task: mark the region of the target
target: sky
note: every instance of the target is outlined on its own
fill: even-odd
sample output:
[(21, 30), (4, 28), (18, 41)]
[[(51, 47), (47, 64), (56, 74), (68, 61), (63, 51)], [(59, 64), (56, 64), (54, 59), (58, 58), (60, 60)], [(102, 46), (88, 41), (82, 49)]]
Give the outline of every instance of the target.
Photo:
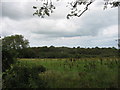
[(118, 32), (118, 8), (112, 8), (108, 7), (108, 9), (104, 10), (103, 9), (104, 5), (102, 1), (99, 0), (99, 2), (95, 1), (89, 8), (87, 12), (86, 12), (80, 17), (74, 17), (70, 19), (67, 19), (66, 16), (70, 11), (70, 7), (66, 7), (68, 1), (67, 0), (57, 1), (59, 2), (53, 1), (53, 2), (56, 7), (56, 8), (53, 13), (49, 17), (41, 18), (37, 16), (33, 16), (33, 13), (36, 11), (31, 7), (36, 6), (40, 7), (42, 5), (40, 1), (32, 0), (1, 0), (0, 5), (0, 13), (1, 11), (0, 18), (0, 33), (1, 37), (3, 37), (18, 34), (22, 35), (27, 39), (29, 40), (30, 44), (31, 47), (46, 46), (53, 46), (51, 45), (58, 47), (64, 46), (69, 47), (79, 47), (77, 46), (84, 47), (97, 47), (95, 46), (102, 47), (119, 47), (117, 46)]

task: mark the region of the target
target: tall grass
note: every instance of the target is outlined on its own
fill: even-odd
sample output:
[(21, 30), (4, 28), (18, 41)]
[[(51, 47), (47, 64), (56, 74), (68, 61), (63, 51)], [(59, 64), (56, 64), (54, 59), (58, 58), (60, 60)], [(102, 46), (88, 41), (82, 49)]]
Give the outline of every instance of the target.
[(38, 75), (42, 78), (42, 80), (46, 81), (49, 87), (54, 88), (114, 88), (118, 87), (118, 66), (120, 63), (118, 62), (118, 58), (84, 58), (72, 60), (68, 58), (69, 59), (19, 59), (20, 63), (28, 66), (31, 67), (42, 65), (43, 66), (47, 69), (46, 71)]

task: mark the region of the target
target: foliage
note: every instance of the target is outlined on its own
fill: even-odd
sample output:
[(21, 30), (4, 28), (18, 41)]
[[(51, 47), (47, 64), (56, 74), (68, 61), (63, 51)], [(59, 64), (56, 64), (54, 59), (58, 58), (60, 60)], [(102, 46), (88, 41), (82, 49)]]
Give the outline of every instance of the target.
[[(79, 17), (83, 15), (88, 9), (90, 5), (96, 1), (98, 0), (73, 0), (67, 3), (69, 4), (66, 6), (70, 6), (71, 10), (72, 11), (68, 14), (67, 15), (67, 19), (68, 19), (73, 16), (75, 16)], [(50, 16), (51, 13), (53, 13), (53, 11), (55, 8), (54, 3), (53, 5), (53, 1), (49, 0), (41, 0), (43, 3), (43, 7), (42, 5), (39, 9), (37, 6), (33, 6), (34, 9), (36, 10), (34, 14), (32, 15), (36, 15), (42, 18), (47, 15), (48, 16)], [(104, 2), (104, 10), (107, 9), (108, 4), (109, 6), (110, 4), (111, 8), (118, 7), (120, 6), (120, 2), (116, 0), (103, 0)], [(80, 6), (84, 6), (84, 7), (83, 11), (81, 8), (78, 7)], [(59, 1), (61, 0), (56, 0)]]
[(2, 41), (2, 68), (3, 72), (7, 69), (9, 69), (11, 64), (15, 63), (15, 57), (16, 59), (18, 54), (19, 56), (19, 50), (24, 49), (22, 48), (27, 48), (28, 46), (28, 42), (29, 44), (28, 40), (24, 39), (25, 38), (21, 35), (11, 35), (13, 36), (8, 36), (3, 38)]
[[(117, 88), (118, 86), (118, 65), (120, 64), (118, 60), (118, 58), (82, 58), (80, 59), (75, 60), (77, 61), (72, 61), (69, 59), (19, 59), (20, 63), (25, 64), (32, 67), (42, 65), (46, 68), (48, 70), (40, 74), (41, 79), (47, 83), (48, 87), (53, 88)], [(101, 62), (102, 59), (102, 64)]]
[[(78, 48), (58, 47), (51, 46), (49, 47), (46, 46), (42, 47), (28, 47), (28, 40), (24, 39), (25, 38), (21, 35), (14, 35), (10, 36), (9, 36), (2, 39), (3, 42), (2, 47), (3, 47), (2, 51), (3, 57), (2, 56), (3, 64), (3, 89), (12, 88), (45, 88), (49, 87), (54, 88), (72, 88), (81, 88), (85, 87), (89, 88), (96, 87), (107, 87), (109, 88), (114, 87), (112, 88), (117, 87), (118, 81), (117, 82), (117, 77), (118, 65), (120, 64), (117, 57), (118, 55), (118, 49), (114, 48), (101, 48), (97, 47), (93, 48), (84, 48), (76, 47)], [(16, 61), (16, 58), (45, 58), (43, 59), (23, 59)], [(46, 58), (58, 58), (56, 59), (44, 59)], [(57, 59), (59, 58), (66, 58), (64, 59)], [(103, 58), (103, 57), (107, 57), (108, 58)], [(104, 79), (100, 79), (100, 77), (102, 78)]]
[(27, 66), (24, 64), (17, 63), (13, 65), (12, 65), (10, 70), (7, 70), (3, 75), (3, 88), (43, 88), (47, 87), (47, 84), (42, 80), (41, 79), (39, 76), (39, 75), (41, 72), (45, 72), (46, 70), (46, 68), (40, 65), (38, 66), (31, 67)]
[(15, 63), (16, 60), (15, 59), (16, 55), (15, 57), (16, 53), (14, 51), (2, 50), (2, 71), (4, 72), (8, 69), (9, 69), (11, 64)]
[(28, 40), (24, 39), (25, 38), (21, 35), (13, 35), (5, 37), (2, 39), (2, 48), (6, 50), (13, 50), (11, 49), (17, 50), (21, 49), (26, 48), (30, 45), (29, 44)]
[(97, 47), (93, 48), (84, 48), (76, 47), (78, 48), (73, 47), (75, 48), (61, 47), (57, 47), (51, 46), (49, 47), (45, 46), (43, 47), (31, 47), (24, 49), (23, 49), (18, 53), (20, 53), (18, 57), (21, 58), (81, 58), (85, 57), (83, 58), (90, 57), (118, 57), (118, 49), (114, 48), (115, 47), (109, 48), (101, 48)]
[(41, 15), (41, 18), (44, 18), (45, 15), (50, 16), (50, 13), (53, 13), (53, 9), (55, 9), (55, 7), (51, 1), (49, 3), (48, 1), (48, 0), (47, 1), (45, 4), (44, 2), (42, 7), (40, 7), (39, 11), (36, 6), (33, 6), (34, 9), (37, 9), (35, 13), (32, 15), (38, 15), (40, 17)]

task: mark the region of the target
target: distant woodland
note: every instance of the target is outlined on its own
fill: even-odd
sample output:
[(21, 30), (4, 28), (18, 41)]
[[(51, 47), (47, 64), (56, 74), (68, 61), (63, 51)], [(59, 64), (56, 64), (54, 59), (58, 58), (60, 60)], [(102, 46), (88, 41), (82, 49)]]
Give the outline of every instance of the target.
[(49, 47), (45, 46), (43, 47), (31, 47), (19, 50), (18, 51), (19, 55), (18, 53), (18, 58), (83, 58), (98, 57), (117, 57), (118, 55), (118, 51), (117, 49), (113, 47), (114, 48), (101, 48), (97, 47), (93, 48), (84, 48), (76, 47), (78, 48), (72, 47), (74, 48), (64, 47), (57, 47), (51, 46)]
[(20, 58), (82, 58), (99, 57), (116, 57), (118, 56), (118, 52), (119, 50), (114, 47), (104, 48), (95, 47), (93, 48), (81, 48), (80, 46), (78, 47), (72, 47), (74, 48), (66, 47), (57, 47), (53, 46), (47, 47), (49, 46), (37, 47), (30, 47), (29, 45), (29, 41), (26, 39), (24, 39), (24, 36), (20, 35), (11, 35), (13, 36), (8, 36), (2, 39), (2, 43), (3, 53), (5, 52), (3, 51), (11, 52), (13, 54), (14, 52), (15, 57)]

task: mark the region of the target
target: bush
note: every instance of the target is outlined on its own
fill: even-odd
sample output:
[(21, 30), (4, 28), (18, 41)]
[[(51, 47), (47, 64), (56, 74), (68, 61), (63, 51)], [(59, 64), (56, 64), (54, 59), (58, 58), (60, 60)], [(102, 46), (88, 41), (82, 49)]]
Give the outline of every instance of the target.
[(15, 60), (15, 56), (16, 56), (14, 51), (13, 50), (9, 51), (11, 50), (4, 50), (3, 48), (2, 53), (2, 71), (4, 72), (8, 69), (9, 69), (11, 64), (14, 64), (16, 59)]
[(40, 73), (45, 71), (46, 70), (43, 66), (29, 67), (24, 65), (16, 64), (12, 66), (11, 65), (11, 69), (6, 71), (4, 75), (3, 76), (3, 88), (43, 88), (47, 87), (45, 82), (41, 79), (39, 75)]

